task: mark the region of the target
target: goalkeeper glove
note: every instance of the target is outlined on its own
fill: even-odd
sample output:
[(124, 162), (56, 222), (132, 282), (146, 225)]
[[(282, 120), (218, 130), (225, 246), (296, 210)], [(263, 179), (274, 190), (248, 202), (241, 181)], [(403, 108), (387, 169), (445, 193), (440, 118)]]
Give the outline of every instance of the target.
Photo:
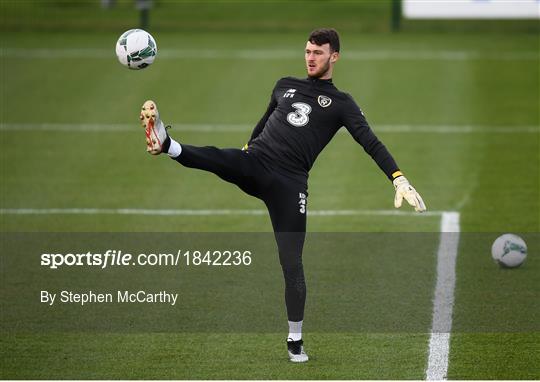
[(415, 208), (416, 212), (422, 212), (426, 211), (426, 207), (422, 198), (415, 189), (411, 186), (409, 182), (405, 177), (401, 175), (394, 179), (393, 182), (396, 191), (394, 203), (395, 208), (400, 208), (402, 204), (404, 197), (408, 203)]

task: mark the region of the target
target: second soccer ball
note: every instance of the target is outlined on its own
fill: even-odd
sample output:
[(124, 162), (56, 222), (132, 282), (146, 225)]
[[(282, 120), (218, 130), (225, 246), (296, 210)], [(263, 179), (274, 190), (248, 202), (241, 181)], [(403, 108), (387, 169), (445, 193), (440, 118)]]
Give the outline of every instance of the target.
[(527, 248), (526, 244), (522, 238), (513, 234), (503, 234), (495, 240), (492, 246), (492, 257), (497, 263), (503, 267), (510, 268), (518, 267), (525, 261), (527, 254)]

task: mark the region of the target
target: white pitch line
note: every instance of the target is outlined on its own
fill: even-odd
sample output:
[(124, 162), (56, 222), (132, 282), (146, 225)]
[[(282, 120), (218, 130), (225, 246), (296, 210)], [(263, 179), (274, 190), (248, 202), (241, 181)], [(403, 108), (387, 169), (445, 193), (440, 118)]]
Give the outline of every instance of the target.
[[(48, 131), (71, 132), (128, 132), (134, 132), (138, 133), (141, 131), (139, 125), (135, 123), (128, 124), (122, 123), (115, 124), (101, 123), (35, 123), (0, 123), (0, 131)], [(199, 124), (171, 123), (175, 131), (190, 132), (249, 132), (253, 130), (254, 125), (240, 124), (209, 124), (205, 123)]]
[(540, 126), (527, 125), (505, 126), (470, 125), (422, 125), (376, 125), (373, 130), (378, 133), (382, 133), (386, 132), (391, 133), (424, 133), (447, 134), (458, 134), (481, 133), (503, 133), (501, 134), (510, 133), (540, 133)]
[[(344, 51), (342, 55), (345, 59), (354, 61), (461, 61), (482, 60), (505, 61), (528, 61), (540, 59), (538, 52), (534, 51), (510, 52), (487, 52), (456, 50), (414, 50), (352, 50)], [(183, 50), (171, 49), (160, 49), (158, 53), (159, 59), (172, 60), (183, 60), (187, 59), (208, 60), (285, 60), (289, 59), (294, 60), (303, 59), (302, 49), (279, 49), (269, 50), (247, 49), (230, 49), (226, 50), (210, 49)], [(30, 59), (59, 59), (80, 58), (113, 60), (115, 56), (111, 49), (88, 48), (6, 48), (0, 49), (0, 57), (7, 58), (23, 59), (26, 61)]]
[(443, 212), (441, 219), (441, 230), (439, 247), (437, 253), (437, 277), (436, 286), (434, 294), (432, 327), (429, 346), (428, 364), (426, 370), (426, 380), (445, 380), (447, 377), (450, 341), (450, 336), (452, 325), (452, 317), (453, 311), (455, 282), (456, 278), (455, 274), (456, 260), (458, 251), (460, 227), (460, 214), (457, 212)]
[[(540, 133), (540, 126), (527, 125), (507, 126), (465, 125), (409, 125), (405, 124), (395, 125), (380, 124), (373, 127), (373, 130), (377, 133), (418, 133), (451, 134), (494, 133), (503, 134), (526, 133)], [(117, 132), (130, 132), (139, 133), (140, 129), (136, 123), (130, 124), (109, 124), (87, 123), (0, 123), (0, 131), (47, 131), (70, 132), (108, 132), (112, 133)], [(199, 124), (171, 123), (173, 127), (172, 131), (186, 132), (209, 133), (221, 132), (226, 133), (251, 132), (254, 126), (247, 124), (215, 124), (203, 123)], [(342, 128), (339, 133), (348, 133), (346, 129)]]
[[(98, 208), (18, 208), (9, 209), (0, 209), (0, 215), (139, 215), (162, 216), (211, 216), (234, 215), (266, 215), (268, 211), (261, 209), (147, 209), (125, 208), (112, 209)], [(429, 211), (421, 214), (413, 211), (383, 210), (313, 210), (308, 212), (308, 216), (396, 216), (441, 216), (446, 212), (442, 211)]]

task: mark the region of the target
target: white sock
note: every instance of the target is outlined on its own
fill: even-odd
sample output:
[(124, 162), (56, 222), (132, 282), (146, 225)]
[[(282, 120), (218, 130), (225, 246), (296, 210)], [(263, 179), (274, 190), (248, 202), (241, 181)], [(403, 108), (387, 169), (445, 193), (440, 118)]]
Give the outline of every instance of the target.
[(303, 321), (296, 322), (292, 321), (288, 321), (289, 327), (289, 329), (288, 340), (297, 341), (301, 340), (302, 338), (302, 327)]
[(178, 157), (181, 153), (182, 152), (182, 148), (180, 144), (171, 138), (170, 137), (171, 141), (168, 151), (168, 155), (173, 158), (174, 158)]

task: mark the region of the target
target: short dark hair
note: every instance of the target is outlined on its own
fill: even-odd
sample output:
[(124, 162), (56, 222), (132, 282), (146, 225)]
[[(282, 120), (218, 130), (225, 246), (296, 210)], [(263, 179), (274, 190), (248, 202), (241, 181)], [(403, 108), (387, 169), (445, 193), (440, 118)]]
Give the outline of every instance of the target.
[(314, 44), (321, 46), (329, 42), (331, 52), (340, 52), (340, 44), (338, 32), (332, 28), (321, 28), (319, 29), (313, 30), (309, 36), (308, 41)]

